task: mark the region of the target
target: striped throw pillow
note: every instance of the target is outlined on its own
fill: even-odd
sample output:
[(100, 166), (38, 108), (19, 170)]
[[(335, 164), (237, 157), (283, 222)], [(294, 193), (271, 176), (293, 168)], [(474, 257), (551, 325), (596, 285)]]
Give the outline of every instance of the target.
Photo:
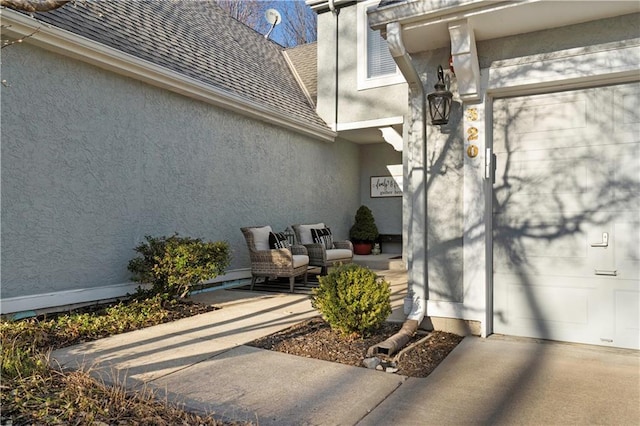
[(284, 233), (278, 233), (270, 232), (269, 237), (269, 245), (271, 249), (284, 249), (282, 248), (290, 249), (290, 244), (287, 238)]
[(330, 228), (323, 228), (321, 229), (311, 229), (311, 232), (314, 243), (320, 244), (324, 244), (325, 249), (334, 249), (332, 234)]

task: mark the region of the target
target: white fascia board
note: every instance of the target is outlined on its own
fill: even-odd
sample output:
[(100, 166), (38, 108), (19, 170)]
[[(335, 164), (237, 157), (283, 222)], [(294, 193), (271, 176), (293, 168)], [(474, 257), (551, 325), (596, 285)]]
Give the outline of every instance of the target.
[(369, 23), (373, 29), (385, 30), (386, 25), (392, 22), (399, 22), (404, 26), (408, 28), (418, 27), (435, 23), (446, 23), (466, 19), (470, 16), (516, 6), (526, 3), (537, 2), (542, 0), (521, 0), (517, 2), (497, 0), (450, 0), (444, 4), (441, 2), (402, 2), (388, 5), (383, 8), (374, 10), (369, 16)]
[(326, 12), (330, 10), (330, 3), (332, 3), (335, 8), (339, 8), (356, 2), (356, 0), (335, 0), (332, 2), (329, 0), (305, 0), (305, 4), (317, 13)]
[(200, 81), (88, 39), (70, 32), (38, 21), (32, 18), (10, 10), (5, 9), (1, 11), (3, 32), (12, 36), (23, 37), (36, 32), (24, 41), (49, 51), (55, 52), (146, 83), (161, 88), (263, 121), (271, 123), (323, 141), (334, 141), (338, 134), (330, 129), (312, 128), (303, 121), (291, 119), (289, 115), (275, 111), (260, 104), (250, 101), (232, 93), (215, 88)]

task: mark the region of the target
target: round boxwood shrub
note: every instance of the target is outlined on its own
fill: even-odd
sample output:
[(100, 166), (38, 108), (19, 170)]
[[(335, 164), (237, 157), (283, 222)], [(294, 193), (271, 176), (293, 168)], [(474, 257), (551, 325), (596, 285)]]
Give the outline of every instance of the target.
[(335, 267), (325, 276), (319, 276), (319, 286), (313, 289), (313, 294), (311, 300), (313, 308), (319, 311), (327, 323), (335, 330), (346, 336), (366, 336), (368, 332), (372, 331), (380, 327), (391, 313), (390, 291), (390, 284), (368, 268), (357, 264), (350, 263)]

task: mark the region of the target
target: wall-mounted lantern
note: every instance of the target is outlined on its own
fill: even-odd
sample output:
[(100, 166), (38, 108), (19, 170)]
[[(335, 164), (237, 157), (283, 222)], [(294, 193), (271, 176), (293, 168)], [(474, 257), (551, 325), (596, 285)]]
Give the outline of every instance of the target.
[(296, 243), (295, 238), (295, 234), (293, 230), (289, 227), (287, 227), (283, 232), (284, 235), (287, 239), (290, 245), (295, 245)]
[(429, 107), (429, 113), (432, 125), (442, 125), (448, 123), (450, 113), (453, 94), (447, 90), (444, 81), (443, 67), (438, 65), (438, 81), (434, 87), (436, 91), (431, 93), (427, 96)]

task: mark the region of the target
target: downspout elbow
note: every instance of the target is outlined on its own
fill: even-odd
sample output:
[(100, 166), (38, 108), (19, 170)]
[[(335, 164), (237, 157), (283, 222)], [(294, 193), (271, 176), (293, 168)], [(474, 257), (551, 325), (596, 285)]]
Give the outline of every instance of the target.
[(335, 7), (335, 0), (329, 0), (328, 3), (329, 8), (331, 12), (335, 15), (336, 15), (339, 13), (339, 9)]

